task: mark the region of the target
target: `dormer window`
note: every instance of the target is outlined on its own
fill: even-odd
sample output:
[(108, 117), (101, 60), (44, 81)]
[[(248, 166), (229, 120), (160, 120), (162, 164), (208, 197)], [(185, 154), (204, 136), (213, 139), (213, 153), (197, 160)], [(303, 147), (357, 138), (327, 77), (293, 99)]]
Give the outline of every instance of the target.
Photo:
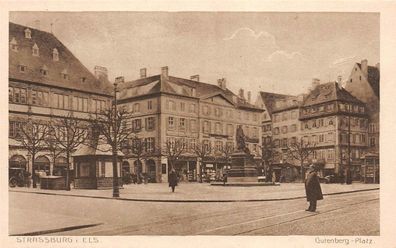
[(57, 49), (55, 48), (54, 48), (52, 53), (53, 57), (53, 61), (59, 61), (59, 54)]
[(40, 72), (43, 76), (47, 76), (48, 74), (48, 68), (44, 65), (40, 70)]
[(69, 77), (68, 73), (66, 69), (64, 69), (61, 73), (61, 77), (66, 80), (70, 78)]
[(10, 47), (12, 51), (17, 52), (18, 50), (18, 45), (16, 40), (14, 39), (16, 38), (12, 38), (11, 42), (10, 43)]
[(27, 66), (23, 65), (18, 65), (18, 69), (20, 73), (21, 71), (23, 73), (27, 71)]
[(35, 43), (32, 48), (32, 54), (33, 56), (37, 56), (38, 58), (39, 54), (39, 49), (36, 43)]
[(86, 77), (81, 77), (81, 82), (84, 83), (86, 82)]
[(30, 39), (31, 39), (31, 30), (28, 28), (24, 30), (25, 36), (25, 38)]

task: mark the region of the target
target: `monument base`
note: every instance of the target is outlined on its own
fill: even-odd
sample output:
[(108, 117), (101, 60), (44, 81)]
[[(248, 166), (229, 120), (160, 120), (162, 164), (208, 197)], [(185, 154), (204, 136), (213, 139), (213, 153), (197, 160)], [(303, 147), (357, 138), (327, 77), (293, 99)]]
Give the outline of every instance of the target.
[(227, 183), (242, 182), (258, 182), (258, 181), (257, 177), (238, 177), (228, 176), (227, 179)]
[(258, 182), (258, 175), (257, 168), (251, 155), (244, 152), (237, 152), (231, 155), (231, 168), (227, 173), (227, 182)]

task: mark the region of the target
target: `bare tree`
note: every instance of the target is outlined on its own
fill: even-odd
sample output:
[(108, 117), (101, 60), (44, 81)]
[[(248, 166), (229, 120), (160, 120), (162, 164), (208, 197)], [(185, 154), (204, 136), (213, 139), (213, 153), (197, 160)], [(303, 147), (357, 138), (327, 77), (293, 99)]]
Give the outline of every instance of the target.
[(171, 169), (175, 169), (175, 164), (182, 154), (182, 153), (186, 151), (186, 146), (185, 142), (181, 139), (177, 139), (173, 141), (170, 140), (166, 141), (164, 146), (163, 149), (162, 154), (167, 157), (169, 162), (171, 166)]
[(113, 103), (113, 107), (105, 110), (98, 114), (93, 118), (91, 118), (91, 123), (92, 129), (96, 131), (98, 137), (97, 144), (109, 144), (112, 153), (113, 173), (113, 197), (119, 197), (118, 172), (117, 165), (118, 157), (118, 153), (122, 148), (123, 144), (127, 143), (132, 131), (132, 127), (127, 125), (127, 121), (130, 119), (130, 115), (126, 109), (124, 108), (117, 109)]
[(52, 121), (51, 126), (51, 132), (56, 143), (59, 149), (63, 150), (66, 156), (66, 162), (67, 166), (66, 171), (66, 190), (70, 190), (70, 167), (71, 155), (80, 145), (84, 144), (87, 139), (88, 135), (87, 127), (87, 123), (80, 120), (72, 116), (70, 113), (67, 117), (56, 119)]
[[(48, 135), (45, 141), (46, 146), (49, 153), (47, 154), (52, 158), (53, 162), (53, 166), (54, 164), (55, 166), (56, 160), (60, 155), (64, 153), (64, 149), (60, 149), (62, 148), (59, 146), (57, 141), (55, 137), (54, 136), (54, 132), (55, 130), (50, 127)], [(53, 174), (53, 170), (51, 173)]]
[[(150, 143), (147, 139), (140, 138), (136, 135), (135, 135), (127, 141), (122, 147), (124, 152), (125, 151), (130, 155), (134, 157), (139, 165), (141, 165), (143, 160), (147, 160), (148, 158), (153, 156), (158, 155), (160, 149), (157, 148), (154, 143)], [(138, 179), (140, 183), (141, 178), (138, 174)], [(137, 172), (140, 173), (141, 171)]]
[(296, 160), (300, 162), (301, 178), (303, 182), (305, 178), (304, 173), (305, 173), (304, 169), (304, 165), (305, 161), (307, 161), (310, 155), (314, 153), (315, 144), (312, 144), (308, 142), (304, 142), (301, 138), (300, 141), (292, 142), (289, 144), (287, 144), (287, 153), (289, 157), (290, 158)]
[(193, 148), (193, 150), (198, 159), (200, 163), (200, 168), (199, 179), (202, 184), (202, 175), (204, 171), (203, 165), (203, 161), (204, 161), (209, 157), (212, 152), (212, 147), (210, 143), (206, 143), (203, 141), (201, 142), (197, 142), (197, 143)]
[(36, 181), (35, 164), (35, 159), (38, 153), (45, 150), (46, 148), (45, 140), (48, 134), (48, 127), (49, 126), (34, 122), (30, 119), (20, 127), (19, 137), (18, 138), (23, 148), (26, 149), (31, 156), (32, 160), (32, 170), (33, 188), (37, 187)]
[[(270, 168), (271, 164), (273, 164), (275, 160), (276, 157), (279, 156), (279, 152), (276, 151), (276, 147), (273, 141), (272, 140), (269, 142), (265, 142), (261, 147), (261, 159), (264, 164), (264, 168), (263, 168), (265, 172), (266, 173), (267, 169)], [(266, 174), (264, 175), (268, 176)]]
[(234, 146), (232, 145), (228, 145), (226, 144), (225, 146), (221, 146), (220, 149), (220, 151), (224, 158), (226, 162), (227, 166), (230, 166), (231, 160), (231, 155), (234, 151)]

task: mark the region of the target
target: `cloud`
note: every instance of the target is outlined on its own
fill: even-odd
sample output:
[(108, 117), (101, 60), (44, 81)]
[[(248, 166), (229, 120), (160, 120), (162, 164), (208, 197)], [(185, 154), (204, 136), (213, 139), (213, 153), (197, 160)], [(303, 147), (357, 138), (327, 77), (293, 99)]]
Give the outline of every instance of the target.
[(258, 39), (261, 37), (269, 38), (270, 39), (275, 41), (275, 37), (271, 34), (267, 32), (263, 31), (258, 32), (258, 33), (253, 30), (252, 29), (247, 27), (242, 27), (244, 28), (240, 28), (235, 31), (234, 32), (230, 37), (222, 39), (225, 40), (231, 40), (241, 34), (246, 34), (251, 37), (252, 37), (257, 40)]
[(346, 57), (337, 59), (332, 62), (330, 66), (334, 66), (346, 63), (355, 59), (356, 57), (356, 55), (348, 57)]
[(303, 59), (303, 54), (300, 52), (290, 52), (283, 50), (278, 50), (270, 54), (267, 58), (267, 62), (273, 62), (274, 60), (281, 59), (293, 60), (294, 59), (299, 58)]

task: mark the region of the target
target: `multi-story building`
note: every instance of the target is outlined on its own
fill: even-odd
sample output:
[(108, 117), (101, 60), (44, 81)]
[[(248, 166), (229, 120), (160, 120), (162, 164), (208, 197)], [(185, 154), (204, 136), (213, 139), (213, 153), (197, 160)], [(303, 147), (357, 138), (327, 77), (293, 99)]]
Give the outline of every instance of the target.
[(368, 140), (369, 152), (379, 154), (379, 125), (380, 97), (379, 93), (380, 89), (380, 67), (379, 63), (374, 66), (369, 66), (367, 60), (362, 60), (361, 63), (355, 63), (355, 64), (348, 79), (345, 84), (345, 89), (351, 93), (354, 96), (366, 104), (369, 117)]
[[(259, 154), (261, 120), (262, 109), (250, 104), (250, 92), (245, 99), (243, 89), (238, 96), (227, 89), (225, 79), (220, 79), (216, 85), (200, 82), (198, 75), (192, 76), (190, 80), (168, 75), (168, 67), (163, 67), (160, 75), (151, 76), (147, 77), (146, 69), (141, 69), (141, 78), (131, 82), (126, 82), (121, 86), (119, 104), (132, 112), (132, 118), (130, 122), (138, 137), (142, 140), (149, 140), (152, 145), (152, 150), (163, 149), (167, 142), (181, 141), (186, 146), (185, 150), (175, 166), (182, 178), (196, 179), (200, 169), (197, 159), (192, 147), (199, 142), (213, 147), (212, 154), (202, 161), (206, 169), (215, 171), (223, 168), (227, 163), (221, 152), (223, 146), (235, 147), (235, 140), (236, 130), (239, 125), (243, 127), (247, 145), (252, 154)], [(142, 167), (142, 171), (148, 174), (158, 182), (166, 181), (169, 169), (167, 158), (162, 154), (154, 153), (144, 159)], [(126, 160), (123, 168), (128, 168), (135, 172), (138, 165), (136, 154), (126, 152)]]
[[(9, 161), (10, 167), (16, 166), (25, 168), (31, 172), (33, 166), (37, 169), (45, 170), (49, 174), (56, 174), (64, 168), (66, 159), (63, 155), (59, 156), (54, 163), (46, 151), (40, 152), (32, 166), (30, 156), (18, 140), (20, 127), (29, 119), (44, 124), (55, 118), (61, 118), (71, 115), (77, 119), (87, 120), (90, 114), (103, 110), (109, 106), (111, 99), (111, 87), (106, 79), (107, 70), (102, 67), (96, 67), (95, 71), (96, 77), (51, 33), (28, 27), (10, 23), (9, 28)], [(106, 171), (111, 172), (111, 167)]]
[(273, 119), (272, 113), (273, 115), (273, 109), (275, 108), (276, 102), (288, 99), (289, 98), (293, 96), (280, 94), (265, 92), (259, 92), (255, 105), (263, 109), (264, 111), (262, 115), (262, 138), (263, 146), (272, 142), (272, 125)]
[(309, 162), (315, 162), (322, 165), (322, 176), (335, 173), (340, 174), (345, 173), (345, 169), (349, 167), (354, 179), (359, 179), (360, 175), (361, 162), (360, 157), (363, 151), (367, 146), (368, 118), (366, 106), (364, 103), (356, 98), (343, 88), (336, 82), (331, 82), (323, 84), (318, 84), (305, 98), (300, 108), (301, 134), (303, 141), (312, 145), (315, 150)]
[(299, 164), (292, 160), (288, 155), (288, 149), (289, 145), (298, 141), (300, 137), (299, 105), (300, 103), (297, 97), (290, 96), (283, 99), (279, 99), (276, 101), (272, 110), (272, 139), (274, 150), (274, 156), (272, 168), (277, 182), (282, 174), (286, 180), (293, 180), (297, 177), (298, 169), (297, 167)]

